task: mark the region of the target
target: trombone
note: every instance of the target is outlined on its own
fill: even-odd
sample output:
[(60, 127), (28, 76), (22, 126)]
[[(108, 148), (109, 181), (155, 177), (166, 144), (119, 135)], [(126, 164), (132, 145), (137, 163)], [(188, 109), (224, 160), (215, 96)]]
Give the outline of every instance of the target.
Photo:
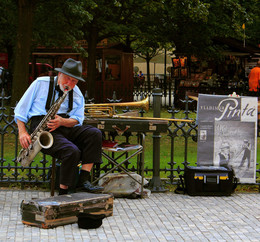
[[(133, 102), (117, 103), (111, 103), (91, 104), (85, 104), (85, 114), (87, 117), (96, 118), (102, 118), (106, 117), (124, 119), (136, 119), (141, 120), (139, 119), (154, 120), (162, 120), (172, 122), (194, 122), (194, 120), (184, 119), (159, 118), (153, 117), (137, 117), (138, 113), (136, 112), (132, 112), (121, 114), (116, 114), (115, 112), (115, 108), (116, 106), (123, 107), (121, 106), (136, 107), (141, 108), (147, 111), (149, 110), (149, 101), (147, 96), (146, 98), (140, 101)], [(133, 116), (130, 115), (133, 114)]]

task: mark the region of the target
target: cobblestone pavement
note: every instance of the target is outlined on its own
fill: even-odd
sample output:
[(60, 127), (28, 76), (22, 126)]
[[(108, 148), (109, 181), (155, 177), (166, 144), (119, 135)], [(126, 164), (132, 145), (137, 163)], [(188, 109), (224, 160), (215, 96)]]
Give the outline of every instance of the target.
[(186, 195), (182, 195), (169, 192), (165, 193), (153, 193), (149, 198), (141, 199), (130, 199), (116, 198), (114, 201), (113, 216), (103, 219), (103, 224), (100, 228), (91, 230), (79, 229), (76, 223), (57, 227), (53, 229), (42, 229), (25, 225), (21, 222), (20, 207), (21, 200), (29, 200), (32, 198), (40, 198), (49, 197), (50, 192), (17, 190), (4, 190), (0, 189), (0, 241), (80, 241), (191, 241), (260, 241), (260, 194), (256, 193), (248, 194), (236, 193), (229, 197), (193, 197)]

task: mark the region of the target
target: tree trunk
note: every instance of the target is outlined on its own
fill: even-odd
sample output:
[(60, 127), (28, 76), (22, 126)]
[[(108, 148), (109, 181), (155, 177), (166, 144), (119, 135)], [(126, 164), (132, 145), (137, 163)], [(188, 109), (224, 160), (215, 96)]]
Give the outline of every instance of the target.
[(151, 86), (150, 71), (150, 58), (148, 58), (147, 60), (146, 58), (147, 64), (147, 77), (148, 89), (149, 93), (151, 90)]
[(91, 27), (90, 30), (87, 41), (88, 41), (88, 50), (87, 69), (87, 90), (90, 98), (95, 97), (96, 76), (96, 51), (98, 40), (98, 35), (97, 28), (95, 27)]
[(27, 88), (28, 87), (29, 73), (29, 65), (30, 53), (32, 34), (32, 25), (34, 6), (35, 0), (18, 0), (18, 23), (17, 36), (15, 52), (14, 68), (14, 72), (12, 90), (12, 98), (11, 103), (13, 107), (18, 100), (19, 100)]

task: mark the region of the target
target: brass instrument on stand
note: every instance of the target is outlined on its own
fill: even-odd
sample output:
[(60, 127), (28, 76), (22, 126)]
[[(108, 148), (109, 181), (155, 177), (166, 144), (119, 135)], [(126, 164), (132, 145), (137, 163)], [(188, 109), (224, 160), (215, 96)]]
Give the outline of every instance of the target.
[(194, 122), (194, 120), (184, 119), (159, 118), (151, 117), (137, 117), (138, 113), (136, 112), (132, 112), (121, 114), (116, 114), (115, 111), (115, 107), (121, 107), (126, 106), (133, 107), (142, 108), (147, 111), (149, 110), (149, 101), (147, 96), (146, 98), (140, 101), (133, 102), (117, 103), (112, 103), (92, 104), (85, 104), (85, 111), (86, 117), (97, 118), (104, 118), (106, 117), (124, 119), (135, 119), (160, 120), (164, 120), (172, 122)]

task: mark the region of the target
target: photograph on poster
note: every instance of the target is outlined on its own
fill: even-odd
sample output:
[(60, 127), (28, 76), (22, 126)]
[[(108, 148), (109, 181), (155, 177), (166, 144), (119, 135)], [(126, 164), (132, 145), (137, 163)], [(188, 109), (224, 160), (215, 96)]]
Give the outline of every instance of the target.
[[(254, 123), (230, 121), (229, 122), (222, 121), (218, 122), (215, 122), (214, 151), (213, 165), (218, 166), (228, 166), (233, 168), (236, 176), (237, 177), (243, 180), (248, 179), (254, 179), (255, 169), (255, 156), (254, 158), (255, 144), (254, 139), (251, 138), (254, 137)], [(239, 130), (239, 132), (236, 131)]]
[(207, 139), (207, 130), (200, 130), (200, 136), (199, 136), (201, 141), (206, 141)]

